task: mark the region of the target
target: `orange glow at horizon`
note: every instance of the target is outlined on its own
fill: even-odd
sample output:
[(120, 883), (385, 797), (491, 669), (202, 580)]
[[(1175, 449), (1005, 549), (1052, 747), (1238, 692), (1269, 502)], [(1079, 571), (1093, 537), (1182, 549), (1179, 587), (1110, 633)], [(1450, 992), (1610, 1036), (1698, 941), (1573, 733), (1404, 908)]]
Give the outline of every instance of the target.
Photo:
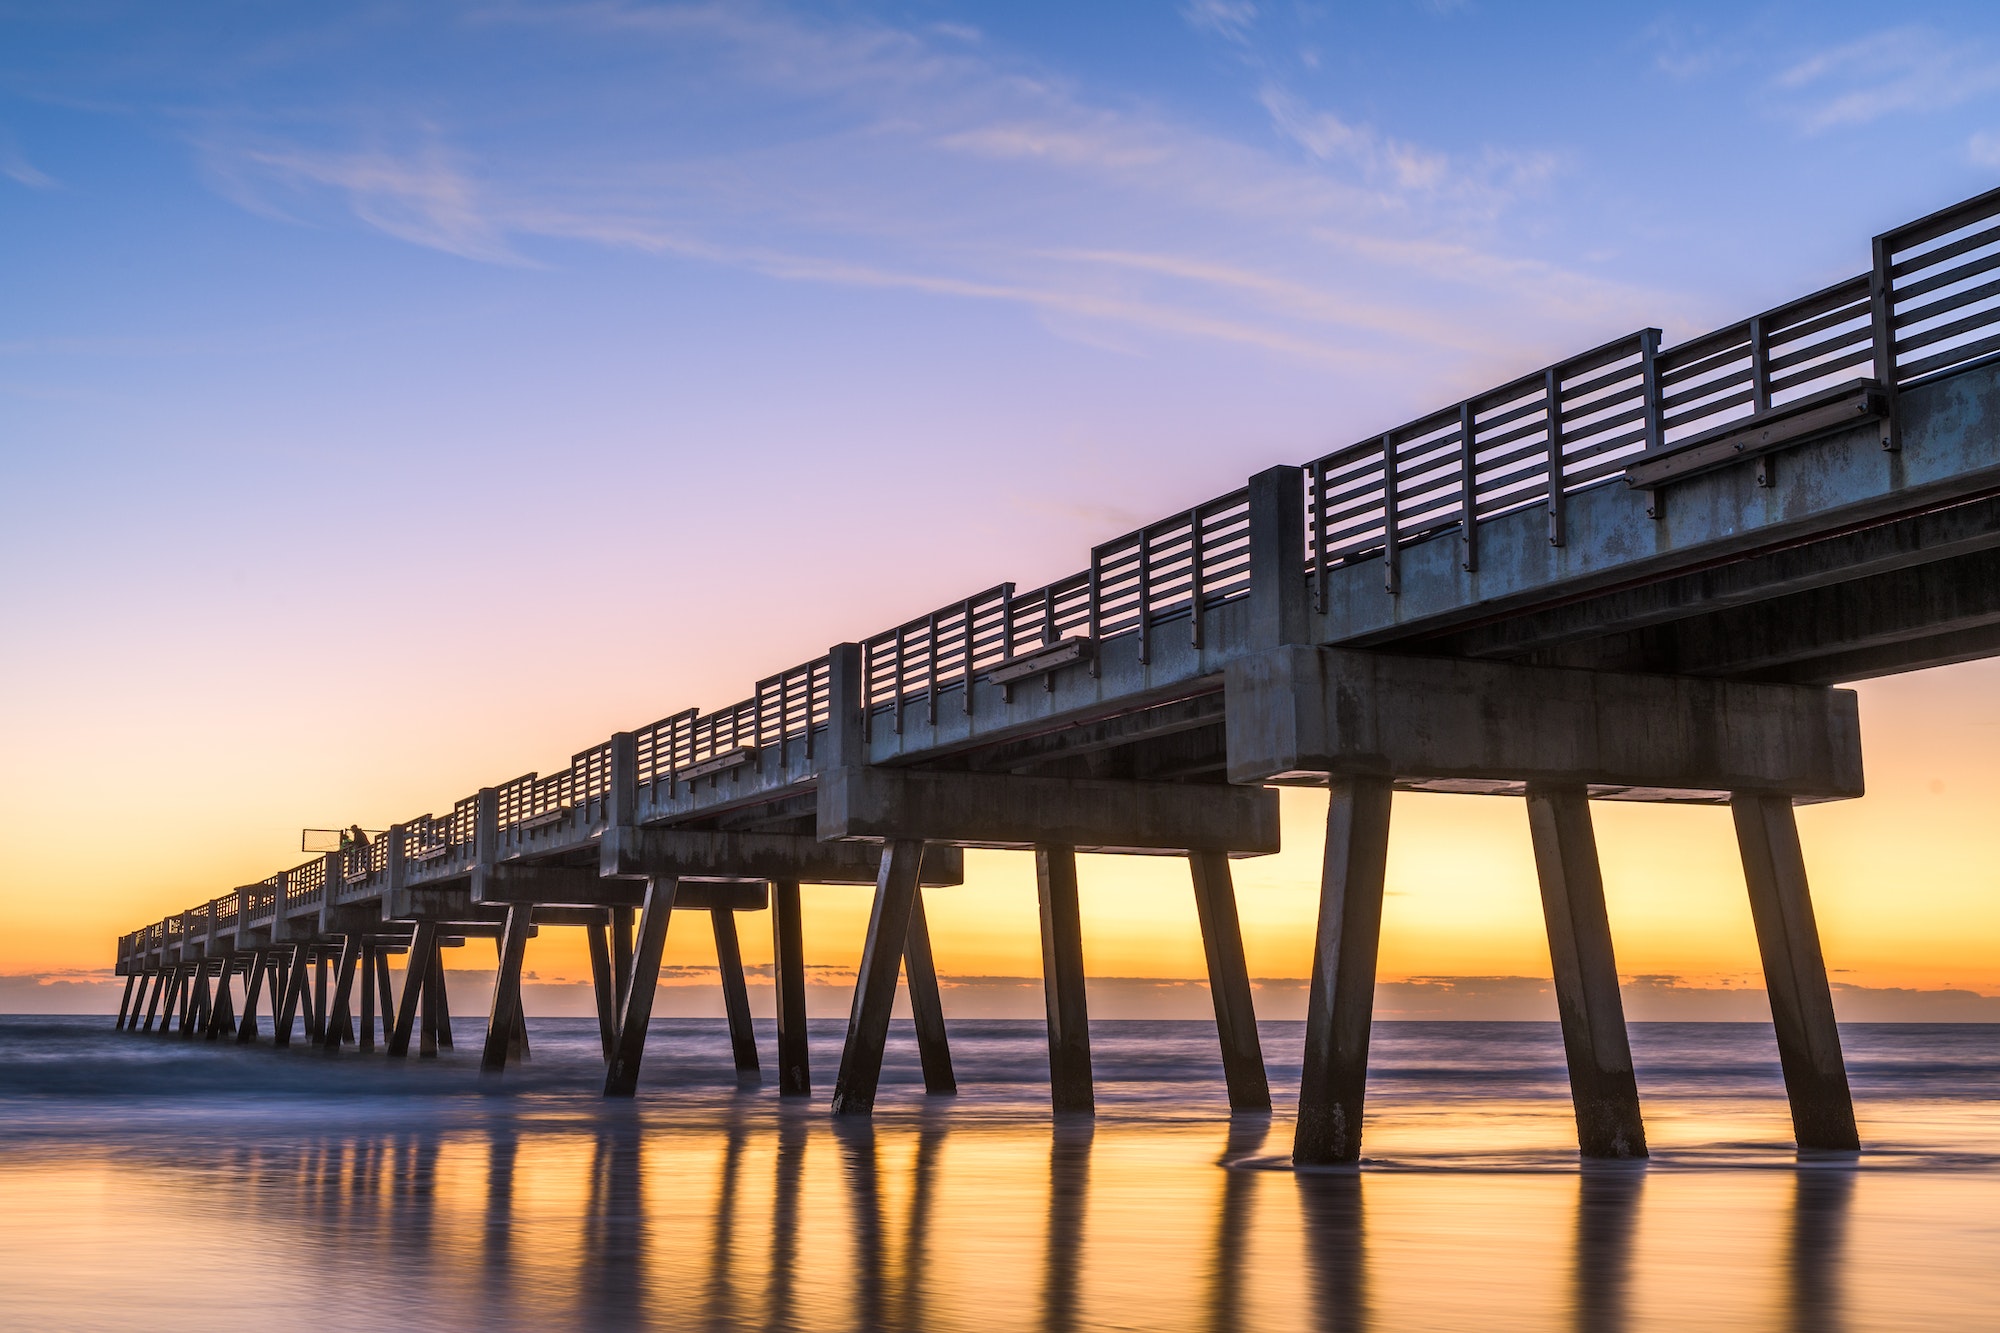
[[(2000, 782), (1993, 732), (2000, 722), (2000, 663), (1978, 663), (1860, 685), (1869, 794), (1858, 801), (1800, 808), (1799, 818), (1826, 955), (1835, 980), (1863, 985), (2000, 991), (2000, 883), (1989, 810)], [(25, 974), (104, 968), (115, 934), (296, 861), (293, 810), (337, 807), (336, 793), (367, 790), (362, 773), (333, 766), (278, 783), (230, 773), (184, 773), (184, 784), (84, 835), (84, 844), (16, 839), (6, 853), (5, 894), (11, 927), (0, 939), (0, 973)], [(1380, 977), (1548, 975), (1548, 963), (1523, 804), (1512, 798), (1398, 794), (1394, 811)], [(1758, 959), (1727, 811), (1598, 802), (1593, 808), (1621, 974), (1672, 974), (1694, 984), (1759, 983)], [(1086, 857), (1079, 863), (1087, 966), (1092, 975), (1194, 978), (1205, 974), (1185, 864), (1176, 858)], [(1022, 853), (970, 852), (965, 886), (926, 895), (940, 969), (956, 976), (1039, 976), (1040, 964), (1032, 858)], [(1310, 969), (1325, 798), (1313, 791), (1284, 792), (1284, 851), (1233, 863), (1251, 974), (1300, 978)], [(809, 888), (806, 899), (808, 962), (844, 970), (857, 962), (870, 899), (865, 888)], [(588, 977), (588, 963), (576, 932), (551, 931), (531, 948), (528, 967), (545, 980)], [(707, 967), (715, 957), (706, 931), (683, 927), (670, 934), (666, 963)], [(769, 932), (750, 924), (743, 932), (746, 963), (770, 962)], [(40, 789), (19, 773), (8, 775), (10, 809), (34, 805)], [(388, 786), (452, 789), (413, 763)], [(451, 959), (462, 967), (492, 966), (478, 944)], [(404, 801), (394, 793), (371, 800), (381, 822)]]

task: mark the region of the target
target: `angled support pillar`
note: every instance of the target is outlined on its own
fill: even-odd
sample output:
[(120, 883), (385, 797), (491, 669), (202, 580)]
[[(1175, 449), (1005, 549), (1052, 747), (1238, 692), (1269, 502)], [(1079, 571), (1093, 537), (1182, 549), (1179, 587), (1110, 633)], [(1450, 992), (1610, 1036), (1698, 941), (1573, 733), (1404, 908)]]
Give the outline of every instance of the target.
[(143, 1020), (142, 1031), (151, 1032), (165, 991), (167, 971), (162, 969), (153, 973), (151, 977), (152, 985)]
[(440, 1048), (450, 1049), (450, 1023), (444, 991), (444, 980), (441, 948), (434, 946), (429, 956), (421, 984), (421, 1007), (418, 1040), (420, 1058), (435, 1058)]
[(207, 973), (207, 962), (204, 958), (193, 965), (186, 993), (186, 999), (181, 1011), (179, 1033), (185, 1039), (192, 1039), (195, 1028), (205, 1023), (209, 1005), (210, 994)]
[(735, 1067), (738, 1072), (755, 1072), (760, 1068), (734, 912), (729, 907), (711, 907), (710, 914)]
[(901, 839), (885, 843), (850, 1014), (850, 1019), (831, 1105), (836, 1115), (865, 1115), (872, 1114), (901, 961), (909, 929), (924, 847), (921, 840)]
[(655, 997), (664, 944), (678, 883), (676, 878), (648, 878), (630, 970), (626, 985), (626, 1002), (620, 1017), (617, 1047), (607, 1066), (604, 1096), (634, 1096)]
[(358, 1050), (372, 1053), (376, 1044), (376, 968), (377, 948), (372, 942), (364, 942), (361, 947), (358, 968), (358, 976), (360, 995), (360, 1019), (357, 1041)]
[(321, 1048), (328, 1053), (336, 1053), (348, 1032), (353, 987), (361, 948), (358, 935), (350, 932), (344, 936), (334, 973), (331, 1002), (323, 1007), (326, 1017), (320, 1035)]
[(516, 1024), (521, 1020), (520, 977), (533, 910), (529, 904), (516, 903), (508, 906), (501, 936), (497, 942), (498, 963), (481, 1063), (482, 1073), (498, 1073), (504, 1070), (515, 1036)]
[(635, 922), (635, 910), (629, 907), (620, 907), (612, 909), (612, 947), (613, 977), (616, 989), (614, 1000), (614, 1014), (623, 1014), (628, 1000), (632, 978), (635, 974), (633, 969)]
[(421, 998), (436, 950), (437, 928), (434, 922), (421, 920), (416, 923), (409, 952), (400, 1002), (395, 1009), (394, 1027), (387, 1045), (386, 1055), (393, 1058), (406, 1058), (415, 1027)]
[(267, 966), (269, 973), (268, 995), (274, 1032), (277, 1026), (289, 975), (282, 951), (273, 949), (267, 956)]
[(904, 980), (908, 989), (926, 1090), (928, 1095), (954, 1095), (957, 1090), (931, 942), (925, 912), (921, 885), (913, 892), (904, 953)]
[(806, 1096), (810, 1094), (810, 1074), (807, 1027), (802, 918), (799, 884), (795, 881), (773, 881), (771, 895), (780, 1096)]
[(128, 1015), (131, 1011), (136, 982), (141, 978), (139, 973), (127, 973), (125, 984), (114, 1030), (125, 1030)]
[(1351, 1163), (1359, 1158), (1391, 805), (1391, 784), (1387, 778), (1357, 776), (1333, 779), (1328, 810), (1321, 897), (1309, 994), (1305, 1051), (1293, 1157), (1300, 1164)]
[(391, 1037), (397, 1011), (388, 951), (378, 947), (376, 952), (373, 975), (378, 992), (383, 1041), (385, 1049)]
[(245, 991), (242, 1017), (238, 1024), (235, 1039), (238, 1044), (250, 1044), (256, 1040), (258, 1033), (258, 1021), (257, 1009), (262, 997), (267, 961), (267, 951), (261, 948), (254, 951), (245, 977)]
[(233, 960), (224, 960), (217, 979), (213, 1000), (204, 1030), (205, 1039), (213, 1041), (224, 1035), (232, 1035), (236, 1026), (233, 999), (233, 987), (234, 965)]
[(286, 971), (282, 1009), (275, 1019), (274, 1045), (287, 1048), (291, 1042), (293, 1024), (301, 1009), (308, 978), (307, 950), (305, 945), (294, 945)]
[(1039, 846), (1035, 850), (1052, 1102), (1055, 1111), (1090, 1112), (1094, 1110), (1093, 1077), (1088, 1027), (1075, 854), (1070, 846)]
[(589, 925), (586, 929), (592, 972), (595, 1004), (603, 1056), (608, 1063), (615, 1051), (617, 1032), (615, 1001), (617, 986), (613, 977), (607, 923), (600, 922)]
[(1527, 806), (1549, 943), (1581, 1154), (1593, 1158), (1644, 1158), (1647, 1151), (1587, 795), (1583, 785), (1529, 785)]
[(1235, 1111), (1270, 1111), (1271, 1103), (1228, 859), (1225, 853), (1201, 852), (1190, 854), (1190, 868), (1231, 1109)]
[(1731, 801), (1797, 1142), (1800, 1149), (1856, 1151), (1859, 1146), (1852, 1101), (1792, 805), (1787, 797), (1736, 793)]
[(328, 1021), (329, 983), (330, 958), (324, 949), (314, 950), (313, 966), (314, 970), (310, 1028), (310, 1037), (315, 1042), (324, 1041)]

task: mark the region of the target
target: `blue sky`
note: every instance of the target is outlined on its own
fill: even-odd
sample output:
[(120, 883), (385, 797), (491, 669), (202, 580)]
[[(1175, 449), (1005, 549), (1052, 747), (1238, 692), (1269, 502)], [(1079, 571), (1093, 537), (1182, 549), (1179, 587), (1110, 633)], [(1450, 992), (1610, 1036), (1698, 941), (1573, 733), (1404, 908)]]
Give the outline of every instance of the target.
[[(1090, 543), (1640, 325), (1684, 337), (1863, 269), (1871, 233), (2000, 182), (2000, 11), (1973, 5), (1026, 4), (170, 6), (79, 2), (0, 9), (0, 721), (18, 758), (0, 791), (24, 826), (85, 831), (84, 799), (150, 774), (105, 874), (190, 898), (278, 863), (301, 824), (400, 819), (654, 717), (742, 697), (753, 679), (1007, 577), (1027, 586), (1083, 566)], [(0, 833), (0, 883), (43, 892), (65, 875), (49, 843)], [(199, 830), (222, 807), (242, 811), (225, 846)]]

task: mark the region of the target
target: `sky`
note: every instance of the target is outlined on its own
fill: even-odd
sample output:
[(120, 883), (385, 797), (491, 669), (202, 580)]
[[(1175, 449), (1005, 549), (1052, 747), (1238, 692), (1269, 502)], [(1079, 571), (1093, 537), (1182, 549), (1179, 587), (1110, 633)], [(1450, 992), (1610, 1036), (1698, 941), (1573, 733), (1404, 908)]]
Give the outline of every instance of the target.
[[(1005, 579), (1030, 587), (1084, 566), (1092, 543), (1641, 326), (1679, 340), (1865, 269), (1870, 235), (2000, 182), (2000, 11), (1978, 5), (1113, 4), (485, 4), (175, 6), (0, 3), (0, 801), (0, 1009), (92, 991), (118, 933), (297, 862), (300, 828), (401, 821), (675, 711), (733, 703), (759, 678)], [(2000, 886), (1990, 812), (2000, 789), (2000, 667), (1976, 664), (1861, 685), (1869, 795), (1799, 813), (1829, 961), (1844, 997), (2000, 996)], [(1504, 798), (1398, 797), (1381, 967), (1385, 982), (1464, 994), (1549, 974), (1522, 806)], [(1757, 959), (1726, 811), (1598, 806), (1597, 822), (1620, 966), (1635, 994), (1755, 988)], [(1184, 865), (1085, 858), (1086, 962), (1093, 976), (1173, 992), (1203, 971)], [(942, 970), (1011, 995), (1040, 973), (1031, 861), (991, 852), (929, 906)], [(1284, 853), (1237, 866), (1251, 970), (1278, 991), (1308, 968), (1323, 797), (1287, 795)], [(811, 961), (836, 983), (858, 955), (866, 894), (818, 889), (807, 900)], [(580, 944), (538, 939), (528, 963), (551, 986), (584, 975)], [(668, 962), (699, 974), (714, 958), (700, 933), (675, 931)]]

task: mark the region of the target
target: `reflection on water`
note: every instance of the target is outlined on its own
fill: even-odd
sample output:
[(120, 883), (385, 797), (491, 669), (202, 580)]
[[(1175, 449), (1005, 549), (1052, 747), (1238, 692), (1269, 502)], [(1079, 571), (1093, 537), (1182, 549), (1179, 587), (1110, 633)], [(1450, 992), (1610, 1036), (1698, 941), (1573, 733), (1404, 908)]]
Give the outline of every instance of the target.
[[(1877, 1098), (1863, 1157), (1798, 1160), (1774, 1141), (1728, 1137), (1783, 1113), (1782, 1103), (1660, 1099), (1661, 1150), (1652, 1163), (1589, 1164), (1546, 1147), (1563, 1129), (1567, 1100), (1492, 1080), (1476, 1102), (1401, 1093), (1381, 1097), (1382, 1137), (1400, 1149), (1357, 1170), (1279, 1170), (1291, 1127), (1286, 1116), (1229, 1116), (1218, 1095), (1118, 1085), (1119, 1040), (1095, 1042), (1107, 1080), (1097, 1117), (1050, 1116), (1027, 1079), (947, 1103), (898, 1089), (871, 1123), (836, 1122), (816, 1105), (782, 1105), (764, 1089), (695, 1081), (620, 1104), (559, 1088), (565, 1059), (586, 1070), (595, 1029), (578, 1035), (536, 1031), (537, 1083), (498, 1095), (451, 1083), (477, 1056), (347, 1095), (317, 1066), (266, 1050), (212, 1066), (257, 1077), (257, 1060), (298, 1070), (303, 1085), (134, 1099), (6, 1085), (0, 1106), (0, 1326), (169, 1330), (251, 1326), (334, 1308), (347, 1326), (404, 1328), (1081, 1329), (1725, 1328), (1820, 1330), (1999, 1327), (1989, 1300), (2000, 1196), (1990, 1099)], [(0, 1071), (22, 1073), (11, 1054), (0, 1026)]]

